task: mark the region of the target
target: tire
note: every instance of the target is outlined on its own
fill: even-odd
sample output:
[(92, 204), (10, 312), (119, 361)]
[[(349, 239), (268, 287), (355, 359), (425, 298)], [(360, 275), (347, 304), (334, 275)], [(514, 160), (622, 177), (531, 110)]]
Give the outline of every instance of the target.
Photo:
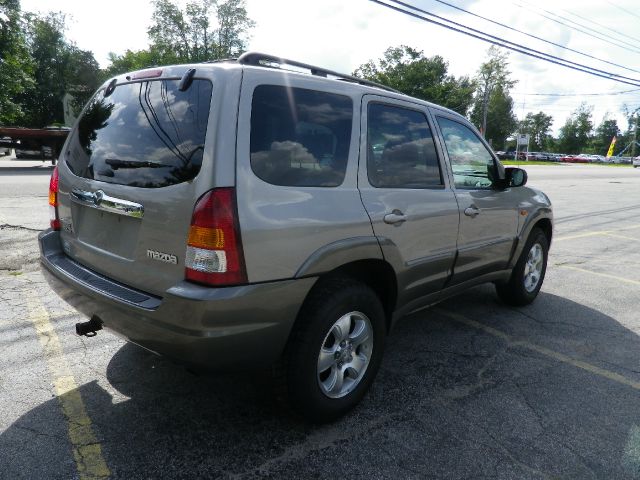
[(380, 300), (371, 288), (352, 279), (339, 277), (320, 281), (303, 305), (286, 349), (284, 363), (285, 386), (289, 405), (307, 420), (316, 423), (325, 423), (339, 418), (358, 404), (368, 390), (376, 375), (382, 358), (386, 333), (385, 313)]
[(499, 297), (505, 304), (516, 306), (522, 306), (527, 305), (534, 301), (538, 294), (543, 283), (547, 266), (549, 245), (546, 235), (538, 228), (534, 228), (530, 234), (521, 255), (516, 264), (508, 281), (501, 283), (496, 283), (496, 290)]

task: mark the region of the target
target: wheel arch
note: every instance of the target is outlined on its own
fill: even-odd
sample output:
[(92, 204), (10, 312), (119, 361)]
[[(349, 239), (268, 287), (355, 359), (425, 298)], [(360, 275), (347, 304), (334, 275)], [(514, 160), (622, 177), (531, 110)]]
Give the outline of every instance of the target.
[(545, 208), (543, 209), (539, 209), (535, 214), (530, 216), (530, 220), (524, 225), (519, 235), (513, 251), (509, 265), (510, 268), (513, 268), (521, 254), (525, 244), (531, 233), (535, 228), (539, 228), (545, 235), (548, 241), (548, 246), (550, 246), (553, 235), (553, 216), (550, 208)]
[(373, 290), (380, 300), (384, 309), (387, 328), (389, 330), (396, 305), (398, 296), (398, 285), (395, 271), (391, 265), (383, 259), (379, 258), (362, 258), (355, 260), (349, 261), (336, 266), (332, 269), (324, 272), (318, 275), (318, 279), (308, 293), (306, 298), (311, 297), (317, 289), (336, 278), (349, 278), (359, 282), (367, 286)]

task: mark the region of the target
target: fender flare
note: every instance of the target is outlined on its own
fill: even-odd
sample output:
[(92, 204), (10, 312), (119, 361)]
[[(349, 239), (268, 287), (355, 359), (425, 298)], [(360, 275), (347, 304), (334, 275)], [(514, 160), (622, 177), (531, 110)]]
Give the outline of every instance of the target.
[(318, 276), (331, 271), (346, 264), (361, 260), (384, 260), (382, 250), (377, 238), (374, 236), (360, 236), (340, 240), (326, 245), (318, 249), (309, 256), (303, 263), (297, 271), (294, 278), (299, 278), (311, 276)]
[(517, 262), (521, 254), (525, 244), (531, 232), (540, 220), (546, 219), (550, 221), (553, 228), (553, 218), (552, 209), (549, 207), (543, 207), (535, 210), (533, 214), (529, 215), (521, 230), (517, 236), (517, 241), (515, 246), (508, 267), (513, 268)]

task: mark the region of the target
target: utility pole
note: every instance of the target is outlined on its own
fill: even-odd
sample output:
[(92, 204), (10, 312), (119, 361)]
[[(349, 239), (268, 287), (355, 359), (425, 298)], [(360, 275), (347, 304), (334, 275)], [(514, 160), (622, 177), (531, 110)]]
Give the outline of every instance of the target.
[(638, 125), (638, 113), (636, 113), (634, 128), (634, 133), (633, 137), (632, 150), (631, 156), (634, 157), (636, 156), (637, 135)]

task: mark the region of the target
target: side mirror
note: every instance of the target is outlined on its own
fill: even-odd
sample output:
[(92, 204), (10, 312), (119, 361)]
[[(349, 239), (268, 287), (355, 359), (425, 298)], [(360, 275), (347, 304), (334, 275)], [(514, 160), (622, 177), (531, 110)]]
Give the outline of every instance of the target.
[(505, 183), (507, 187), (519, 187), (523, 186), (527, 183), (528, 177), (527, 173), (524, 169), (511, 167), (505, 169)]

